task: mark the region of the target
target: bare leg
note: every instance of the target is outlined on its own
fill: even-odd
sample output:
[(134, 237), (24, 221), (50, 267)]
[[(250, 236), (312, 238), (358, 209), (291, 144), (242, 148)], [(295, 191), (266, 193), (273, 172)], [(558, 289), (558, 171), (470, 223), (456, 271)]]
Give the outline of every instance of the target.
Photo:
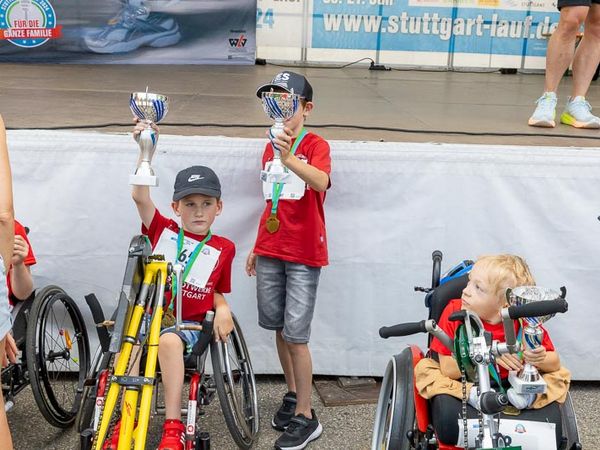
[(288, 391), (292, 392), (296, 392), (296, 383), (294, 375), (294, 368), (292, 362), (292, 360), (288, 346), (288, 344), (283, 338), (281, 330), (277, 330), (276, 333), (276, 342), (279, 359), (283, 370), (286, 383), (288, 387)]
[(171, 419), (181, 420), (181, 397), (183, 389), (185, 370), (183, 356), (183, 343), (180, 337), (174, 333), (167, 333), (160, 336), (159, 345), (159, 359), (162, 375), (162, 380), (164, 388), (166, 413), (164, 418)]
[(573, 64), (573, 85), (572, 98), (579, 96), (585, 96), (589, 88), (593, 76), (600, 61), (600, 5), (596, 4), (592, 4), (585, 21), (584, 36), (577, 48)]
[[(4, 401), (1, 389), (0, 392), (0, 449), (5, 450), (13, 450), (13, 445), (12, 440), (5, 411)], [(3, 361), (5, 352), (5, 337), (0, 342), (0, 361)]]
[(571, 6), (561, 8), (559, 24), (549, 40), (546, 59), (545, 92), (556, 92), (560, 81), (562, 77), (569, 65), (573, 60), (576, 36), (580, 26), (583, 22), (588, 12), (589, 8), (585, 6)]
[(297, 398), (296, 415), (302, 414), (309, 419), (312, 418), (311, 407), (312, 385), (312, 362), (308, 344), (298, 344), (286, 342), (292, 362), (296, 388)]

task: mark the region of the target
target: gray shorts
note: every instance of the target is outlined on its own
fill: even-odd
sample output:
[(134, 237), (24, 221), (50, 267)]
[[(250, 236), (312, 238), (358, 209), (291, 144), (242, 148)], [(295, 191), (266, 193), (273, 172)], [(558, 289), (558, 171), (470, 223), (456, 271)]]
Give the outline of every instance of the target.
[(2, 340), (10, 330), (12, 326), (12, 319), (9, 307), (8, 290), (6, 276), (6, 272), (5, 272), (3, 259), (0, 255), (0, 340)]
[(261, 327), (271, 330), (282, 330), (282, 335), (285, 340), (292, 343), (309, 343), (311, 324), (316, 301), (316, 295), (321, 268), (281, 260), (257, 255), (256, 264), (258, 311), (258, 320)]

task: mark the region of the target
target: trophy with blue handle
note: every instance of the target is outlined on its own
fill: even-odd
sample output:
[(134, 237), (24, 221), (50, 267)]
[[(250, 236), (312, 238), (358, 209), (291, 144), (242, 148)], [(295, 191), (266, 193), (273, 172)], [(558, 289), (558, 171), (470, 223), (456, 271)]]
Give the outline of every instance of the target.
[(289, 120), (297, 112), (300, 102), (300, 96), (292, 93), (284, 92), (263, 92), (261, 96), (263, 106), (265, 113), (275, 121), (269, 131), (269, 136), (274, 152), (274, 158), (267, 170), (261, 170), (261, 178), (262, 182), (275, 183), (286, 183), (286, 179), (290, 176), (287, 170), (283, 165), (280, 158), (281, 153), (275, 144), (274, 139), (280, 134), (284, 132), (284, 121)]
[(141, 160), (134, 174), (130, 175), (129, 182), (133, 185), (137, 185), (158, 186), (158, 180), (151, 166), (151, 161), (156, 149), (158, 138), (156, 132), (152, 129), (151, 124), (157, 124), (165, 117), (168, 111), (168, 99), (165, 95), (149, 93), (147, 92), (137, 92), (131, 94), (130, 103), (131, 110), (136, 117), (148, 125), (136, 138), (140, 149)]
[[(525, 363), (522, 371), (519, 376), (516, 371), (509, 372), (509, 382), (518, 394), (536, 394), (545, 392), (547, 386), (545, 381), (541, 376), (537, 368), (529, 363)], [(556, 300), (566, 295), (566, 290), (560, 289), (564, 291), (560, 294), (553, 290), (537, 286), (522, 286), (512, 289), (508, 289), (506, 295), (509, 304), (514, 305), (522, 305), (537, 301), (552, 300)], [(527, 317), (523, 318), (522, 340), (526, 348), (531, 350), (540, 347), (543, 341), (544, 331), (541, 326), (545, 322), (554, 316), (554, 314), (537, 317)]]

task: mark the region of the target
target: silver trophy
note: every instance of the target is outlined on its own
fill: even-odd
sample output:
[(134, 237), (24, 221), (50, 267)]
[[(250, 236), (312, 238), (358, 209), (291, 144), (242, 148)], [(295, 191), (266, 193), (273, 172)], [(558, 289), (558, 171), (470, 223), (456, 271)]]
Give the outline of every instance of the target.
[(165, 95), (149, 93), (147, 92), (137, 92), (131, 94), (130, 105), (131, 110), (138, 119), (147, 123), (147, 128), (137, 135), (136, 140), (140, 146), (141, 160), (134, 174), (130, 175), (129, 183), (133, 185), (137, 185), (158, 186), (158, 180), (151, 166), (151, 161), (155, 151), (158, 139), (158, 135), (151, 127), (152, 123), (157, 124), (165, 117), (168, 111), (168, 99)]
[(282, 133), (284, 128), (284, 121), (288, 120), (297, 112), (300, 102), (300, 96), (292, 93), (283, 92), (263, 92), (261, 97), (265, 113), (275, 121), (269, 132), (269, 138), (273, 147), (274, 153), (274, 157), (268, 169), (261, 171), (261, 181), (271, 183), (286, 183), (289, 173), (280, 160), (281, 152), (276, 146), (274, 142), (275, 137)]
[[(546, 383), (539, 373), (536, 367), (526, 362), (520, 375), (515, 371), (509, 372), (509, 382), (518, 394), (532, 394), (544, 393), (546, 390)], [(563, 296), (553, 290), (535, 286), (522, 286), (516, 288), (507, 290), (506, 295), (508, 302), (512, 305), (522, 305), (537, 301), (550, 300), (557, 300)], [(554, 316), (554, 314), (536, 317), (527, 317), (523, 318), (523, 340), (527, 348), (532, 349), (540, 347), (543, 341), (544, 331), (541, 327), (542, 324)]]

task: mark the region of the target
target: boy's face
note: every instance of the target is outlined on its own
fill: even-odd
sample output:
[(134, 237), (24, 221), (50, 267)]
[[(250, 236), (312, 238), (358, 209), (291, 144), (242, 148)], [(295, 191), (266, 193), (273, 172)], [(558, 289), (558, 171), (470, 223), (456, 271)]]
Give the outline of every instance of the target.
[(490, 283), (487, 271), (480, 265), (476, 263), (471, 271), (469, 275), (469, 281), (466, 288), (463, 291), (461, 299), (463, 309), (476, 313), (482, 320), (493, 323), (499, 323), (501, 320), (500, 312), (504, 303), (502, 297), (495, 292), (494, 288)]
[(192, 194), (172, 203), (173, 210), (177, 216), (181, 218), (182, 227), (186, 231), (196, 234), (204, 235), (207, 234), (214, 221), (216, 216), (220, 214), (222, 209), (222, 202), (216, 198), (200, 194)]

